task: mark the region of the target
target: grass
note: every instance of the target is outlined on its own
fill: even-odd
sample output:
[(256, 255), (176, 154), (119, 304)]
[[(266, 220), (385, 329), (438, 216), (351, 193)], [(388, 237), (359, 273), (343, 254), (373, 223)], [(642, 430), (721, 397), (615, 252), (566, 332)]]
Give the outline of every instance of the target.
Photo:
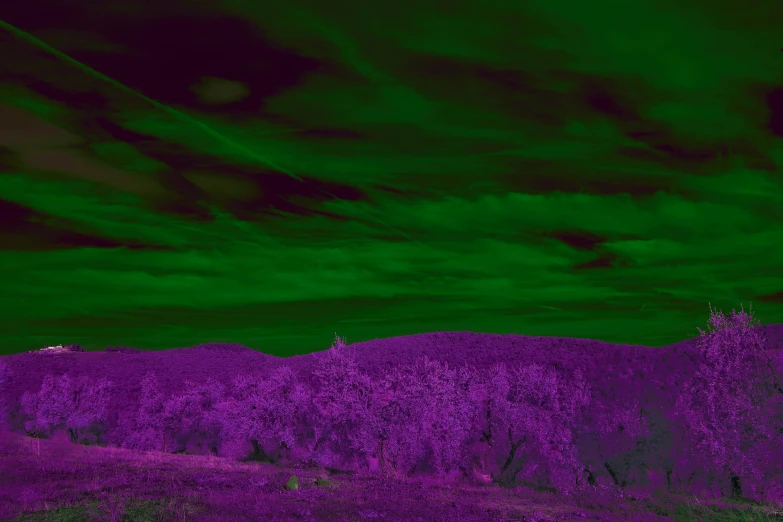
[[(707, 501), (669, 494), (635, 500), (616, 497), (597, 488), (565, 498), (539, 487), (507, 489), (486, 485), (436, 483), (423, 479), (385, 480), (378, 476), (337, 474), (318, 469), (255, 463), (239, 463), (213, 457), (137, 452), (120, 449), (78, 446), (50, 440), (34, 440), (5, 432), (0, 441), (0, 451), (4, 456), (0, 477), (14, 477), (0, 484), (0, 516), (15, 522), (32, 521), (223, 522), (240, 520), (354, 522), (369, 520), (447, 522), (556, 521), (622, 520), (645, 522), (672, 520), (680, 522), (783, 520), (780, 509), (742, 500)], [(300, 489), (288, 492), (283, 487), (293, 473), (298, 476)], [(316, 486), (316, 480), (328, 477), (329, 487)]]
[(706, 504), (692, 496), (683, 498), (673, 505), (674, 510), (668, 515), (678, 522), (713, 522), (747, 522), (762, 521), (783, 520), (783, 512), (774, 507), (761, 505), (753, 502), (738, 500), (731, 500), (710, 504)]
[(137, 501), (131, 500), (117, 509), (106, 509), (105, 504), (101, 502), (88, 502), (84, 505), (66, 506), (30, 513), (23, 514), (10, 520), (16, 522), (89, 522), (98, 518), (103, 519), (107, 518), (111, 519), (113, 513), (117, 520), (132, 522), (155, 522), (165, 519), (169, 510), (167, 499)]

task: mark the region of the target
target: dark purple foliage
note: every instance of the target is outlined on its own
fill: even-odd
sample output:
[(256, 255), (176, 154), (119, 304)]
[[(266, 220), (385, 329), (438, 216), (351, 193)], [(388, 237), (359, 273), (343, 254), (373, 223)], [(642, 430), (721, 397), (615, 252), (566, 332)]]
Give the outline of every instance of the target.
[(395, 473), (408, 474), (419, 468), (439, 476), (444, 476), (466, 471), (470, 466), (470, 457), (467, 447), (481, 413), (481, 403), (473, 377), (473, 372), (467, 368), (457, 371), (449, 368), (447, 364), (430, 360), (426, 356), (418, 359), (411, 365), (403, 365), (388, 372), (376, 386), (367, 421), (363, 427), (364, 451), (375, 451), (375, 458), (383, 457), (385, 464), (391, 461), (390, 469)]
[(696, 444), (690, 449), (696, 454), (708, 457), (702, 465), (717, 477), (734, 476), (736, 482), (742, 479), (749, 492), (760, 487), (763, 481), (761, 471), (752, 458), (752, 451), (756, 443), (773, 439), (775, 435), (764, 409), (768, 399), (778, 393), (772, 386), (773, 375), (769, 371), (769, 361), (763, 352), (764, 342), (751, 313), (732, 311), (730, 317), (710, 308), (711, 315), (707, 333), (699, 329), (701, 335), (698, 345), (706, 360), (697, 370), (692, 383), (686, 383), (675, 406), (676, 415), (685, 419), (695, 436)]
[[(133, 371), (140, 386), (122, 398), (131, 405), (119, 417), (113, 437), (125, 447), (140, 450), (209, 452), (236, 459), (246, 458), (251, 448), (275, 461), (285, 459), (347, 470), (367, 470), (397, 477), (424, 475), (442, 478), (482, 475), (504, 484), (534, 483), (566, 494), (597, 484), (612, 484), (618, 488), (653, 488), (732, 492), (733, 488), (758, 497), (765, 482), (780, 471), (780, 445), (783, 426), (783, 392), (760, 330), (745, 311), (727, 316), (711, 310), (709, 329), (690, 345), (656, 352), (639, 349), (572, 352), (573, 357), (551, 360), (551, 353), (568, 351), (561, 340), (553, 340), (548, 355), (526, 353), (517, 359), (474, 365), (452, 354), (437, 358), (427, 351), (391, 365), (370, 365), (356, 345), (347, 346), (339, 336), (327, 352), (284, 361), (269, 357), (249, 359), (257, 354), (245, 347), (212, 343), (198, 346), (198, 365), (175, 352), (159, 355), (183, 364), (150, 369), (148, 354), (131, 348), (107, 347), (106, 351), (143, 354), (123, 360), (124, 370)], [(59, 429), (66, 429), (76, 441), (107, 421), (111, 382), (48, 373), (38, 389), (19, 396), (21, 422), (28, 433), (46, 438)], [(227, 379), (218, 366), (234, 358), (243, 361)], [(54, 367), (68, 367), (75, 355), (45, 358)], [(200, 368), (214, 367), (215, 377), (188, 378)], [(108, 355), (86, 354), (75, 357), (80, 361), (118, 359)], [(0, 360), (0, 387), (4, 368)]]
[(6, 388), (10, 375), (10, 369), (8, 364), (4, 360), (0, 360), (0, 431), (6, 428), (7, 423), (8, 401), (8, 395)]
[(5, 386), (10, 376), (10, 369), (8, 364), (4, 360), (0, 360), (0, 391)]
[(219, 434), (221, 427), (217, 407), (224, 399), (225, 389), (223, 385), (212, 378), (203, 383), (197, 383), (185, 382), (185, 392), (170, 397), (165, 403), (162, 414), (162, 423), (166, 431), (166, 436), (176, 442), (178, 451), (181, 446), (188, 447), (198, 446), (202, 449), (206, 448), (211, 452), (216, 452), (220, 441)]
[(141, 353), (141, 350), (137, 349), (137, 348), (117, 346), (107, 346), (104, 350), (104, 352), (113, 352), (131, 354)]
[(141, 380), (141, 392), (135, 418), (124, 418), (120, 420), (118, 439), (122, 439), (124, 448), (143, 450), (158, 450), (165, 451), (167, 446), (166, 436), (167, 432), (164, 415), (165, 409), (165, 396), (160, 390), (158, 378), (154, 372), (146, 372)]
[(58, 429), (67, 429), (72, 441), (80, 440), (88, 428), (106, 420), (112, 385), (110, 381), (103, 379), (96, 380), (82, 375), (74, 380), (67, 374), (57, 377), (49, 373), (44, 379), (40, 389), (37, 393), (26, 392), (21, 399), (21, 410), (29, 418), (24, 423), (25, 430), (31, 435), (48, 438)]
[(372, 397), (373, 388), (371, 380), (357, 369), (355, 356), (349, 352), (343, 340), (337, 337), (327, 354), (313, 371), (317, 383), (312, 400), (314, 411), (312, 426), (315, 440), (311, 450), (314, 462), (326, 466), (336, 466), (341, 464), (351, 455), (359, 459), (366, 455), (367, 449), (361, 431), (368, 418)]
[(233, 389), (233, 396), (215, 405), (216, 414), (212, 418), (221, 419), (224, 440), (234, 447), (240, 447), (249, 441), (254, 441), (266, 454), (282, 451), (287, 455), (300, 438), (297, 431), (304, 420), (310, 407), (311, 393), (299, 382), (295, 373), (289, 367), (279, 367), (267, 379), (258, 375), (242, 376), (235, 379)]
[(232, 352), (244, 352), (253, 351), (252, 349), (243, 345), (228, 343), (206, 343), (195, 346), (198, 348), (205, 350), (215, 351)]
[(488, 447), (487, 456), (487, 469), (497, 481), (514, 483), (518, 477), (531, 477), (538, 471), (540, 477), (563, 493), (569, 491), (580, 485), (581, 466), (574, 440), (577, 423), (584, 409), (589, 403), (589, 388), (578, 373), (573, 376), (571, 386), (553, 370), (542, 365), (533, 364), (508, 368), (500, 364), (487, 372), (486, 385), (487, 392), (481, 432)]

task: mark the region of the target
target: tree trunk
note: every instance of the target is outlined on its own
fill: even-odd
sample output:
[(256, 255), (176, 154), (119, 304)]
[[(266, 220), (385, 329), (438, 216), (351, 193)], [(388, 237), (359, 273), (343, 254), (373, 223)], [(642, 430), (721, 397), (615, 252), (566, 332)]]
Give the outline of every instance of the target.
[(731, 482), (731, 489), (732, 487), (731, 496), (734, 497), (742, 497), (742, 493), (741, 480), (739, 476), (733, 473), (732, 473), (730, 478)]
[(513, 461), (516, 451), (519, 446), (519, 442), (511, 445), (511, 449), (507, 458), (499, 473), (499, 476), (502, 476), (503, 474), (508, 468)]
[(526, 437), (524, 437), (515, 443), (513, 440), (513, 435), (510, 426), (508, 430), (508, 435), (509, 441), (511, 445), (511, 449), (507, 458), (498, 475), (498, 479), (500, 480), (505, 472), (512, 463), (516, 453), (517, 449), (526, 441)]
[(591, 470), (587, 467), (585, 467), (584, 470), (588, 475), (588, 485), (595, 485), (596, 481), (595, 477)]
[(285, 442), (281, 442), (279, 445), (278, 451), (280, 454), (281, 459), (286, 460), (290, 460), (290, 456), (291, 450)]
[(385, 444), (385, 440), (379, 440), (378, 445), (378, 454), (379, 470), (383, 476), (390, 476), (395, 478), (399, 477), (398, 473), (394, 465), (390, 460), (386, 451)]
[(617, 476), (615, 472), (611, 466), (608, 462), (604, 462), (604, 466), (607, 470), (612, 478), (615, 485), (619, 487), (620, 487), (620, 483)]
[(487, 426), (487, 430), (481, 432), (484, 439), (488, 444), (491, 449), (492, 445), (492, 434), (491, 413), (491, 409), (488, 408), (486, 414)]

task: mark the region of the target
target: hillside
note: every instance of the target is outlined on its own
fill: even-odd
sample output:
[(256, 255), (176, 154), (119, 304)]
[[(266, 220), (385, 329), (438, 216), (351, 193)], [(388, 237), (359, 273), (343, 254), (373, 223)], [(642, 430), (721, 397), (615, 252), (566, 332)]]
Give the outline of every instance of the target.
[[(549, 364), (568, 374), (580, 367), (593, 389), (595, 398), (601, 402), (649, 396), (650, 392), (671, 399), (685, 376), (690, 376), (701, 359), (693, 338), (663, 347), (612, 344), (588, 339), (485, 334), (468, 332), (436, 332), (431, 333), (372, 340), (347, 345), (355, 355), (359, 369), (376, 378), (385, 369), (400, 363), (407, 363), (422, 355), (448, 363), (450, 367), (469, 365), (484, 369), (498, 362), (510, 365), (536, 363)], [(326, 350), (285, 358), (269, 355), (238, 345), (207, 344), (196, 347), (137, 353), (103, 352), (75, 352), (40, 355), (34, 352), (4, 356), (12, 371), (5, 401), (16, 405), (24, 391), (37, 391), (45, 375), (50, 373), (107, 377), (123, 392), (113, 394), (112, 410), (119, 415), (129, 415), (136, 406), (140, 390), (140, 378), (148, 371), (155, 371), (164, 392), (178, 392), (188, 380), (198, 382), (212, 377), (227, 385), (235, 375), (250, 373), (267, 374), (282, 365), (291, 365), (306, 382), (314, 366), (327, 354)], [(783, 370), (783, 324), (762, 326), (769, 339), (768, 350), (778, 371)]]

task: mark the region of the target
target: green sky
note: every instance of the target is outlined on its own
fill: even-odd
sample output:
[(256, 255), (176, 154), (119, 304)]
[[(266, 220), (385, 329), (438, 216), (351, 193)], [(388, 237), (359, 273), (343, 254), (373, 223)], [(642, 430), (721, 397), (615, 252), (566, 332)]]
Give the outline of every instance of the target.
[(395, 1), (188, 2), (72, 1), (56, 4), (32, 0), (5, 6), (0, 31), (0, 328), (3, 354), (76, 342), (89, 350), (117, 344), (157, 350), (206, 342), (236, 342), (280, 356), (326, 349), (337, 331), (350, 342), (432, 331), (465, 331), (577, 337), (659, 346), (697, 335), (709, 318), (708, 302), (726, 311), (751, 303), (761, 323), (783, 323), (783, 63), (780, 2), (722, 2), (602, 1), (465, 2)]

